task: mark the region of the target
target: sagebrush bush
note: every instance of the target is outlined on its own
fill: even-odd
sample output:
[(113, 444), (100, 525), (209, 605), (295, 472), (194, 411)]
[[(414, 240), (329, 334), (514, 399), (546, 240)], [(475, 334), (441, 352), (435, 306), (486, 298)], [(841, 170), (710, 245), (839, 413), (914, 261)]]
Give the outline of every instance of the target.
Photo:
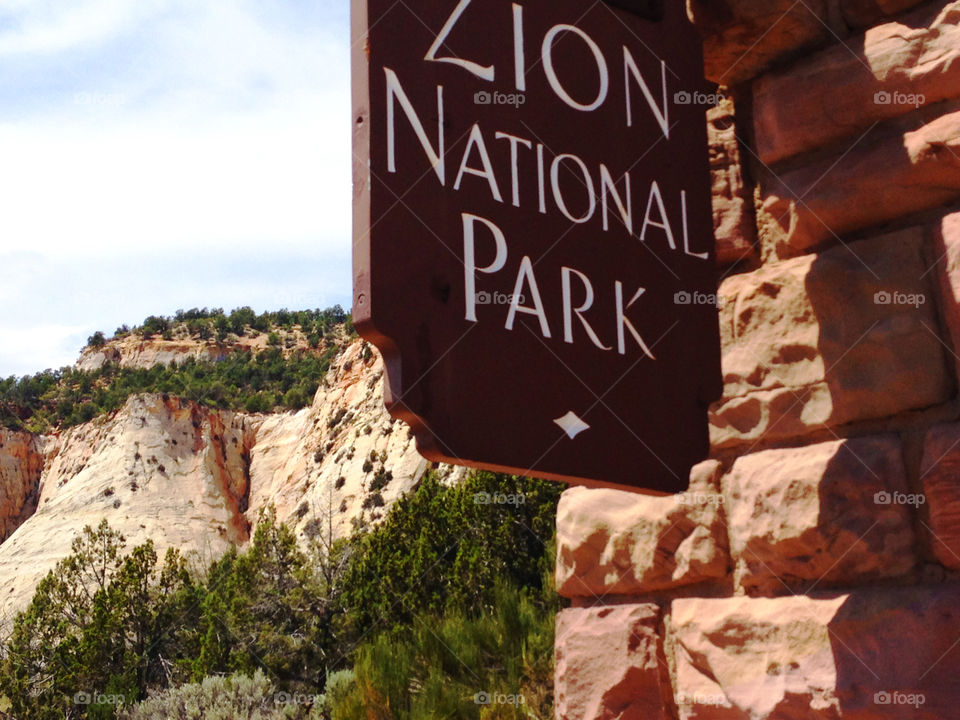
[(166, 690), (117, 715), (122, 720), (236, 720), (242, 718), (249, 720), (314, 719), (324, 717), (321, 706), (312, 707), (302, 702), (300, 697), (278, 692), (265, 674), (258, 669), (252, 677), (241, 674), (234, 674), (226, 677), (210, 676), (197, 683), (188, 684)]

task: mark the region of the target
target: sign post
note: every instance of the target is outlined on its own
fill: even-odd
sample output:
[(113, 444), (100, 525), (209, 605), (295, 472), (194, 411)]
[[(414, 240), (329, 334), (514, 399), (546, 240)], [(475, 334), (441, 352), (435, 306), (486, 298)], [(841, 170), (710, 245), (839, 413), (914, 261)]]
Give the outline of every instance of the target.
[(429, 459), (583, 484), (664, 493), (685, 490), (689, 468), (708, 454), (707, 407), (721, 392), (715, 270), (701, 47), (681, 0), (585, 3), (578, 0), (353, 0), (354, 318), (359, 332), (382, 351), (386, 366), (386, 402), (391, 414), (410, 424), (421, 453)]

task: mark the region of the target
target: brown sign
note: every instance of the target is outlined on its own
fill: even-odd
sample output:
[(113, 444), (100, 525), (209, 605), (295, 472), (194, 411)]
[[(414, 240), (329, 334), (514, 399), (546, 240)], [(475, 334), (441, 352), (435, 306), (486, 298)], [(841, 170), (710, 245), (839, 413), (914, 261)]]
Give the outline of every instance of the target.
[(710, 101), (703, 79), (700, 42), (680, 0), (635, 2), (596, 3), (579, 0), (353, 0), (355, 322), (361, 334), (384, 353), (387, 371), (386, 403), (391, 413), (411, 424), (421, 454), (436, 460), (585, 484), (673, 492), (686, 489), (689, 468), (708, 453), (707, 406), (720, 394), (719, 339), (705, 112)]

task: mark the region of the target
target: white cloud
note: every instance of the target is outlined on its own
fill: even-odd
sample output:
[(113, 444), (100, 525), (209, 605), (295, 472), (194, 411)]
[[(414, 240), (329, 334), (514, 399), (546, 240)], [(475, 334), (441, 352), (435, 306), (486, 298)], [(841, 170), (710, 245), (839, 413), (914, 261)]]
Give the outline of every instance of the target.
[(156, 7), (156, 3), (142, 0), (72, 0), (68, 3), (45, 0), (7, 0), (0, 12), (0, 20), (5, 20), (6, 30), (0, 34), (0, 57), (24, 54), (50, 54), (98, 43), (115, 35), (146, 12)]
[[(283, 298), (293, 277), (298, 298), (312, 296), (309, 262), (326, 259), (316, 276), (337, 289), (318, 287), (317, 296), (343, 298), (349, 275), (351, 186), (349, 40), (345, 6), (282, 0), (222, 0), (210, 3), (188, 0), (6, 0), (0, 10), (0, 263), (20, 270), (0, 273), (0, 301), (30, 309), (0, 331), (0, 376), (28, 362), (39, 368), (62, 363), (64, 343), (96, 328), (143, 319), (142, 310), (165, 312), (195, 303), (242, 304), (245, 291), (254, 303)], [(239, 263), (231, 273), (246, 280), (257, 276), (257, 287), (234, 286), (219, 271), (216, 283), (209, 283), (210, 269), (194, 266), (165, 282), (157, 258)], [(98, 277), (94, 302), (77, 306), (76, 272)], [(117, 321), (117, 307), (137, 314)], [(285, 257), (293, 266), (288, 273), (277, 269)], [(129, 280), (139, 274), (150, 279), (139, 286)], [(99, 267), (109, 266), (114, 282)], [(22, 346), (33, 339), (36, 349)]]
[(56, 256), (110, 253), (129, 255), (160, 248), (176, 251), (198, 246), (276, 246), (326, 234), (349, 240), (350, 151), (345, 142), (325, 142), (340, 133), (316, 110), (290, 119), (264, 114), (254, 117), (223, 117), (216, 127), (108, 126), (103, 128), (0, 125), (0, 195), (3, 199), (2, 237), (14, 246)]
[(52, 324), (28, 329), (0, 326), (0, 377), (29, 375), (44, 369), (56, 369), (73, 363), (78, 355), (78, 348), (85, 343), (84, 327)]
[[(324, 232), (348, 236), (350, 195), (349, 77), (345, 65), (347, 36), (336, 42), (325, 29), (307, 43), (287, 30), (266, 27), (243, 3), (166, 3), (168, 9), (142, 28), (143, 19), (121, 9), (134, 3), (92, 0), (51, 20), (48, 3), (39, 3), (47, 12), (28, 12), (24, 27), (41, 27), (15, 35), (28, 47), (58, 48), (130, 22), (151, 50), (148, 58), (138, 57), (136, 71), (121, 67), (109, 77), (79, 76), (57, 110), (0, 122), (0, 194), (8, 211), (0, 220), (4, 239), (46, 253), (135, 253), (139, 245), (163, 244), (173, 249), (203, 244), (283, 243)], [(82, 21), (69, 41), (50, 29), (65, 23), (75, 15), (102, 17), (99, 24)], [(145, 3), (156, 12), (160, 3)]]

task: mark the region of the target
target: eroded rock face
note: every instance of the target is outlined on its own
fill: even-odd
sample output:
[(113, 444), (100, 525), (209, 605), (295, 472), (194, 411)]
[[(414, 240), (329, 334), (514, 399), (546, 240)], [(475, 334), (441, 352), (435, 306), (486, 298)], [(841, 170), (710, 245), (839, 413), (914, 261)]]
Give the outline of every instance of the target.
[(41, 441), (29, 434), (14, 432), (0, 427), (0, 544), (35, 511), (40, 478), (43, 465), (43, 456), (40, 449)]
[[(231, 546), (246, 542), (263, 509), (272, 504), (279, 520), (289, 523), (301, 540), (332, 541), (349, 535), (355, 527), (379, 521), (396, 499), (413, 488), (427, 469), (404, 425), (391, 420), (383, 404), (382, 361), (372, 348), (357, 340), (336, 357), (311, 406), (296, 413), (252, 415), (213, 411), (188, 402), (156, 395), (131, 398), (119, 412), (39, 441), (20, 435), (0, 435), (0, 475), (1, 527), (18, 528), (0, 548), (0, 626), (28, 603), (37, 582), (61, 559), (69, 554), (71, 540), (87, 525), (95, 526), (104, 518), (126, 536), (129, 547), (152, 538), (161, 556), (167, 547), (177, 547), (207, 563)], [(438, 471), (451, 483), (463, 478), (464, 470), (441, 466)], [(144, 362), (144, 355), (129, 354), (129, 363)], [(39, 510), (30, 514), (39, 494)], [(45, 456), (30, 446), (45, 447)]]
[(707, 113), (712, 184), (712, 199), (717, 258), (719, 265), (728, 265), (752, 259), (755, 255), (756, 235), (752, 215), (752, 198), (744, 183), (743, 170), (735, 123), (733, 101), (726, 97), (718, 107), (712, 108)]
[(725, 577), (729, 563), (719, 483), (719, 463), (710, 461), (693, 468), (689, 492), (678, 496), (656, 497), (615, 490), (591, 490), (575, 487), (563, 493), (557, 513), (557, 591), (567, 597), (603, 597), (609, 595), (634, 595), (699, 583)]
[(135, 336), (130, 336), (120, 341), (112, 342), (103, 348), (85, 348), (76, 364), (77, 369), (83, 371), (93, 371), (99, 369), (108, 363), (115, 363), (123, 367), (135, 367), (148, 368), (158, 364), (167, 365), (190, 358), (200, 361), (215, 361), (225, 356), (230, 350), (213, 342), (207, 343), (168, 341), (157, 338), (143, 341)]
[[(219, 342), (214, 338), (200, 340), (185, 334), (181, 329), (178, 336), (168, 339), (158, 336), (143, 338), (134, 333), (113, 340), (101, 347), (84, 347), (76, 364), (77, 369), (83, 371), (97, 370), (108, 363), (113, 363), (125, 368), (145, 368), (182, 362), (189, 358), (202, 362), (212, 362), (220, 360), (237, 351), (261, 352), (270, 348), (268, 333), (250, 333), (243, 336), (230, 335), (227, 342)], [(307, 350), (309, 346), (307, 338), (298, 327), (284, 333), (284, 351)], [(286, 347), (287, 340), (291, 346)]]
[(681, 599), (673, 601), (669, 625), (675, 662), (678, 705), (681, 720), (734, 718), (746, 720), (870, 718), (903, 718), (937, 720), (954, 716), (960, 695), (955, 673), (960, 663), (954, 646), (960, 624), (960, 587), (954, 586), (859, 591), (849, 594), (814, 598), (803, 596), (777, 598)]
[(899, 438), (894, 435), (823, 443), (802, 448), (771, 450), (739, 458), (723, 481), (736, 583), (749, 594), (781, 594), (842, 585), (849, 586), (907, 574), (916, 564), (911, 510), (919, 507), (919, 500), (908, 492)]
[(209, 411), (187, 402), (156, 396), (132, 397), (120, 411), (110, 416), (69, 430), (51, 443), (40, 483), (39, 503), (36, 512), (0, 546), (0, 618), (9, 620), (15, 611), (25, 608), (38, 581), (61, 559), (69, 554), (72, 540), (88, 525), (96, 527), (103, 517), (126, 537), (129, 547), (152, 539), (161, 558), (167, 547), (175, 547), (209, 561), (230, 545), (247, 540), (249, 527), (244, 514), (248, 491), (247, 463), (253, 437), (249, 423), (234, 414)]
[[(270, 503), (276, 507), (277, 515), (301, 533), (320, 533), (337, 538), (348, 536), (357, 522), (376, 521), (397, 498), (414, 488), (429, 465), (418, 453), (406, 425), (389, 417), (383, 402), (383, 361), (370, 347), (358, 341), (350, 346), (334, 361), (324, 386), (320, 387), (311, 406), (297, 413), (266, 416), (258, 427), (256, 442), (251, 452), (250, 476), (252, 489), (248, 517), (255, 522), (258, 511)], [(452, 482), (463, 477), (464, 470), (443, 466), (438, 471)]]
[(758, 271), (730, 277), (720, 286), (724, 395), (711, 411), (711, 443), (716, 450), (801, 436), (824, 429), (946, 402), (952, 393), (943, 346), (935, 333), (938, 324), (932, 290), (933, 280), (923, 253), (923, 230), (915, 229), (763, 267)]
[(868, 229), (911, 214), (940, 207), (960, 198), (960, 112), (955, 111), (921, 121), (925, 115), (922, 109), (919, 115), (874, 131), (844, 155), (842, 149), (835, 155), (778, 176), (767, 174), (757, 186), (757, 226), (765, 257), (790, 257), (851, 233)]
[(757, 75), (768, 66), (792, 55), (802, 49), (824, 43), (830, 35), (824, 20), (827, 16), (825, 0), (809, 0), (799, 3), (788, 0), (769, 0), (763, 3), (752, 0), (687, 0), (688, 13), (704, 39), (705, 72), (708, 79), (723, 85), (734, 85)]
[[(953, 347), (960, 348), (960, 213), (953, 213), (943, 218), (934, 232), (936, 240), (934, 252), (938, 259), (937, 263), (944, 317)], [(956, 357), (954, 365), (960, 372), (960, 357)]]
[(938, 560), (946, 567), (960, 570), (960, 423), (947, 423), (932, 428), (926, 436), (921, 476), (925, 498), (929, 509), (929, 520), (930, 546)]
[(840, 6), (844, 20), (852, 28), (858, 29), (870, 26), (885, 18), (889, 18), (914, 7), (924, 0), (840, 0)]
[(865, 131), (877, 122), (909, 113), (919, 106), (960, 97), (960, 1), (945, 4), (935, 3), (896, 22), (886, 23), (870, 29), (865, 35), (811, 56), (780, 72), (771, 73), (758, 78), (754, 86), (754, 117), (757, 152), (762, 161), (768, 164), (848, 138), (844, 151)]
[[(818, 602), (806, 597), (791, 597), (773, 600), (738, 598), (713, 600), (691, 599), (676, 600), (672, 603), (669, 627), (675, 652), (676, 694), (680, 718), (767, 718), (784, 717), (839, 718), (836, 694), (836, 673), (828, 626), (844, 602), (842, 598)], [(800, 707), (807, 711), (806, 715), (795, 713)], [(786, 711), (793, 705), (795, 715)]]
[(621, 720), (667, 720), (666, 706), (669, 701), (670, 689), (659, 630), (660, 610), (656, 604), (640, 604), (595, 608), (570, 608), (558, 614), (556, 628), (556, 664), (555, 709), (557, 720), (605, 720), (612, 717)]

